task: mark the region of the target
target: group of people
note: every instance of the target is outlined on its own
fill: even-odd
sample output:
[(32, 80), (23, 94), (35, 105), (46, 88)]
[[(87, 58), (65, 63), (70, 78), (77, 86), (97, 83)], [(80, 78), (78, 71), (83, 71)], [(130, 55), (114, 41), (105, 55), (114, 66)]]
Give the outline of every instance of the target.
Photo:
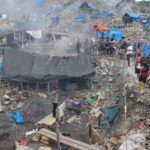
[(128, 64), (129, 67), (131, 64), (130, 60), (132, 56), (135, 60), (135, 72), (137, 75), (137, 77), (139, 81), (139, 89), (142, 90), (146, 87), (145, 86), (146, 81), (150, 74), (149, 69), (149, 65), (145, 58), (142, 55), (142, 50), (141, 45), (142, 44), (138, 43), (136, 48), (134, 49), (133, 45), (131, 43), (129, 38), (127, 41), (128, 42), (124, 42), (126, 49), (126, 51), (125, 52)]
[(94, 45), (95, 47), (94, 42), (95, 44), (95, 40), (96, 39), (92, 38), (89, 40), (87, 37), (82, 44), (81, 40), (80, 42), (80, 39), (77, 40), (76, 45), (76, 49), (78, 54), (82, 53), (81, 52), (81, 48), (83, 48), (85, 53), (92, 53), (90, 52), (94, 51)]
[(103, 38), (98, 42), (98, 46), (97, 46), (99, 54), (106, 53), (104, 54), (110, 55), (114, 54), (114, 53), (116, 49), (115, 44), (113, 36), (110, 40), (109, 38), (103, 39)]

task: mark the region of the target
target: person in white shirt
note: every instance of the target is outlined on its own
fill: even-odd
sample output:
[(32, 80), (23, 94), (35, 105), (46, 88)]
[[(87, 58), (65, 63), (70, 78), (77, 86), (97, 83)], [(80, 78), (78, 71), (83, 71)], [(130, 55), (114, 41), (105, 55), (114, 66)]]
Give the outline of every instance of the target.
[(132, 45), (131, 45), (127, 47), (126, 55), (128, 64), (129, 67), (130, 65), (130, 60), (133, 53), (133, 49)]

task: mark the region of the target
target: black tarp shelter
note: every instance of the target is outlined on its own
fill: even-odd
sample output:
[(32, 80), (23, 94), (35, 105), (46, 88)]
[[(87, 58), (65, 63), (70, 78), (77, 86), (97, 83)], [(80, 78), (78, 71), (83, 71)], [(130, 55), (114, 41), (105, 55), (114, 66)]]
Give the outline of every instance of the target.
[(13, 49), (9, 50), (6, 50), (4, 54), (3, 63), (3, 78), (9, 80), (14, 80), (24, 82), (45, 82), (52, 79), (58, 79), (69, 78), (80, 77), (92, 74), (94, 71), (93, 65), (92, 65), (90, 56), (86, 54), (81, 54), (77, 56), (65, 56), (61, 57), (59, 56), (55, 56), (51, 58), (50, 59), (48, 55), (33, 53), (25, 51), (22, 49), (20, 50)]

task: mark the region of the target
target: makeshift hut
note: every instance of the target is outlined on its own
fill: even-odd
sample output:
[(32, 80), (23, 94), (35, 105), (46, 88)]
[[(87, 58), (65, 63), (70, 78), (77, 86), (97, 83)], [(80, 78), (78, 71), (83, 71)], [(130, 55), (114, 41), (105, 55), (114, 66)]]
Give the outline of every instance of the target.
[(110, 39), (113, 37), (115, 41), (121, 41), (122, 39), (122, 31), (119, 29), (109, 29), (108, 32), (104, 32), (103, 35), (101, 32), (97, 32), (96, 35), (97, 39), (104, 38), (105, 39), (109, 38)]
[(33, 41), (34, 38), (28, 33), (24, 30), (16, 30), (14, 31), (10, 30), (12, 31), (7, 31), (3, 32), (0, 34), (0, 38), (1, 40), (5, 38), (6, 39), (5, 42), (6, 40), (5, 44), (8, 46), (14, 46), (18, 47), (22, 46), (27, 43), (31, 43), (29, 42)]
[(83, 2), (79, 7), (79, 11), (83, 11), (90, 12), (94, 10), (95, 8), (91, 6), (91, 5), (86, 2)]
[[(94, 69), (89, 55), (84, 53), (76, 55), (70, 55), (58, 56), (57, 54), (52, 56), (49, 52), (48, 50), (44, 49), (44, 45), (41, 51), (43, 52), (44, 50), (44, 53), (40, 53), (40, 52), (37, 48), (35, 53), (32, 49), (32, 48), (27, 49), (27, 48), (10, 49), (5, 51), (4, 53), (3, 60), (3, 67), (2, 78), (3, 80), (12, 81), (16, 81), (21, 83), (25, 82), (26, 83), (34, 83), (38, 84), (39, 83), (48, 84), (53, 81), (55, 80), (59, 81), (60, 79), (62, 84), (66, 83), (68, 84), (73, 81), (77, 84), (83, 82), (83, 86), (87, 85), (88, 86), (90, 82), (91, 76), (94, 72)], [(49, 49), (50, 47), (51, 46), (46, 47)], [(62, 80), (65, 80), (64, 83)], [(79, 84), (78, 87), (80, 87)], [(65, 81), (68, 80), (67, 82)], [(82, 81), (80, 82), (77, 81)]]
[(141, 16), (137, 14), (133, 13), (125, 13), (125, 14), (122, 19), (123, 19), (124, 24), (132, 23), (134, 21), (140, 21), (141, 20)]
[(106, 11), (101, 11), (97, 13), (93, 16), (93, 18), (97, 18), (106, 17), (112, 19), (113, 15), (113, 14)]
[(76, 17), (74, 21), (77, 22), (82, 22), (86, 20), (86, 16), (82, 15), (80, 15)]

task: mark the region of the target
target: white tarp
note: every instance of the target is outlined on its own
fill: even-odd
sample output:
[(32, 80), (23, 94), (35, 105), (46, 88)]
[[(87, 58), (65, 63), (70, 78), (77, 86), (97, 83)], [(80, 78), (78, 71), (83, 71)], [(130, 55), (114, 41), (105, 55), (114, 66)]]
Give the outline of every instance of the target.
[(25, 31), (32, 36), (32, 37), (36, 39), (40, 39), (42, 36), (42, 31), (40, 30), (35, 30), (31, 31)]
[(127, 146), (127, 150), (132, 150), (139, 149), (144, 147), (144, 144), (146, 140), (145, 136), (141, 134), (133, 134), (128, 137), (127, 141), (124, 141), (120, 147), (119, 150), (126, 150), (126, 146)]

